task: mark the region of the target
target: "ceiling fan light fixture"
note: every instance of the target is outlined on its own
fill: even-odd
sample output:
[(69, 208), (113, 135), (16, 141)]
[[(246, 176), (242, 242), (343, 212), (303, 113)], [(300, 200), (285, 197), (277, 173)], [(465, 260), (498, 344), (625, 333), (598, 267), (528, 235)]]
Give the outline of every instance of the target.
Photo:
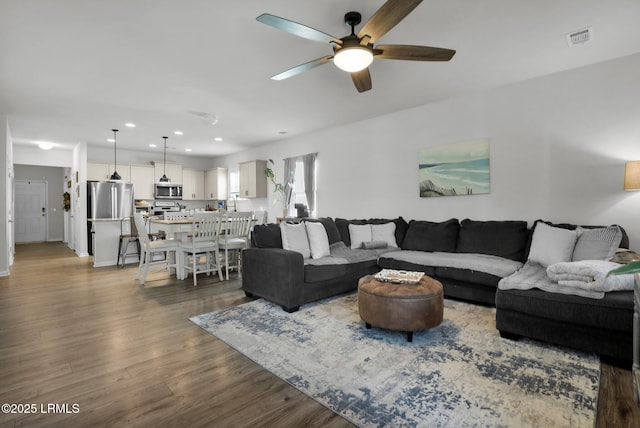
[(373, 54), (369, 48), (358, 45), (359, 46), (348, 47), (344, 47), (340, 49), (335, 53), (333, 61), (338, 68), (351, 73), (363, 70), (371, 64), (373, 60)]

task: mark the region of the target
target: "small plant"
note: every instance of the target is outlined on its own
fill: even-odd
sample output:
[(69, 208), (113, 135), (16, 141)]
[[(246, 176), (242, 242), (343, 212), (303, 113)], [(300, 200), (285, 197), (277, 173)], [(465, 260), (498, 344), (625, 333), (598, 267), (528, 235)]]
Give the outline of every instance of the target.
[[(267, 166), (265, 170), (265, 174), (268, 179), (274, 184), (274, 193), (276, 193), (277, 198), (274, 202), (274, 205), (279, 199), (283, 204), (283, 209), (288, 210), (290, 206), (293, 189), (294, 182), (293, 175), (285, 184), (276, 182), (276, 176), (274, 171), (272, 167)], [(275, 165), (275, 163), (272, 159), (268, 159), (268, 165)]]

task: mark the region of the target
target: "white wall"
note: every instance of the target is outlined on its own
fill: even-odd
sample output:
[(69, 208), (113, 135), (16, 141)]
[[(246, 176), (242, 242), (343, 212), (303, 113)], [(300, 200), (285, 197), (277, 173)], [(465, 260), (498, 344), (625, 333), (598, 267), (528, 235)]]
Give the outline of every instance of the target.
[[(318, 151), (317, 200), (318, 215), (349, 218), (402, 216), (406, 219), (445, 220), (452, 217), (479, 219), (522, 219), (532, 222), (538, 218), (584, 224), (620, 224), (628, 231), (632, 248), (640, 249), (640, 223), (636, 220), (640, 209), (640, 192), (622, 192), (624, 161), (640, 159), (640, 86), (637, 81), (640, 70), (640, 54), (478, 93), (463, 96), (287, 140), (217, 159), (214, 164), (237, 171), (237, 163), (248, 160), (272, 158), (277, 161), (277, 176), (282, 178), (282, 158)], [(490, 139), (491, 159), (491, 193), (486, 195), (428, 198), (419, 198), (417, 159), (419, 149), (427, 147), (485, 137)], [(242, 209), (270, 208), (270, 220), (281, 210), (262, 199), (246, 202)]]
[(8, 118), (0, 115), (0, 188), (5, 190), (5, 198), (0, 197), (0, 244), (0, 276), (9, 276), (9, 268), (12, 264), (14, 247), (13, 234), (12, 202), (13, 200), (13, 181), (12, 144)]
[(34, 165), (54, 167), (70, 167), (72, 163), (71, 151), (67, 150), (54, 149), (48, 150), (43, 150), (35, 145), (14, 144), (13, 148), (14, 154), (14, 164)]

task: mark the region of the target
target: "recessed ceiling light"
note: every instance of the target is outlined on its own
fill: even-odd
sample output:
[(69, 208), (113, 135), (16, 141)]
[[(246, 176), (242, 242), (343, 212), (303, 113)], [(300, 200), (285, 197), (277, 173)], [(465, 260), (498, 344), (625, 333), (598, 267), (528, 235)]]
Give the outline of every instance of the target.
[(131, 128), (135, 128), (136, 126), (135, 124), (131, 123), (126, 123), (125, 126)]
[(150, 147), (154, 148), (158, 146), (155, 144), (149, 144), (149, 148)]
[(190, 148), (186, 148), (185, 150), (186, 152), (190, 152), (193, 150)]
[(223, 138), (221, 137), (216, 137), (215, 136), (214, 141), (219, 142), (223, 141)]
[(112, 143), (116, 142), (115, 141), (113, 138), (109, 138), (108, 140), (107, 138), (107, 142)]
[(177, 130), (173, 132), (175, 133), (173, 134), (178, 135), (183, 135), (183, 132), (178, 130)]
[(48, 142), (39, 142), (38, 145), (40, 149), (45, 150), (50, 150), (52, 147), (53, 149), (53, 144)]

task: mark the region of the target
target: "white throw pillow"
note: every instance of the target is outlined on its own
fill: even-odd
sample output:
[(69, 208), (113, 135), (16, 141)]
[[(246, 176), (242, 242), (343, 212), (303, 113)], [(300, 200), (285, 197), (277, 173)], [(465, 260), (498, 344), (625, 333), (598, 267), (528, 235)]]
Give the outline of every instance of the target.
[(363, 225), (348, 224), (351, 242), (351, 248), (361, 248), (363, 242), (368, 242), (372, 241), (371, 225), (367, 224)]
[(372, 241), (383, 241), (387, 242), (387, 247), (397, 247), (396, 239), (395, 234), (396, 228), (396, 224), (392, 222), (381, 224), (371, 224), (372, 237)]
[(330, 255), (330, 249), (327, 232), (323, 224), (319, 222), (305, 222), (306, 229), (309, 242), (311, 257), (314, 259), (318, 259)]
[(528, 260), (538, 263), (545, 267), (557, 263), (571, 261), (574, 248), (579, 235), (579, 231), (559, 228), (550, 226), (542, 222), (538, 222), (535, 227), (532, 239)]
[(305, 259), (310, 258), (311, 256), (310, 248), (305, 225), (302, 223), (298, 224), (282, 223), (280, 225), (283, 249), (294, 251), (301, 253)]

